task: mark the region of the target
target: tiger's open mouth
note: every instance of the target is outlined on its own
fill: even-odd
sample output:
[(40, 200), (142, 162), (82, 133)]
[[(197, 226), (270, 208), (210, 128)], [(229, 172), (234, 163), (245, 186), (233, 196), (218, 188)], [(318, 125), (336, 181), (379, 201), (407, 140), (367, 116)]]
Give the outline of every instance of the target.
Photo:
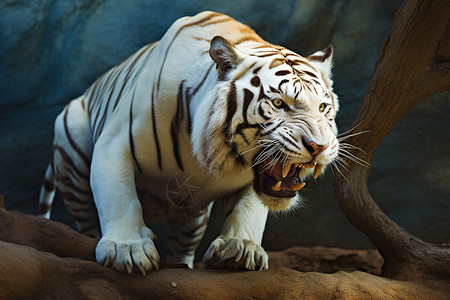
[(282, 198), (291, 198), (295, 196), (297, 191), (304, 187), (306, 183), (300, 182), (299, 175), (303, 168), (307, 169), (315, 167), (314, 174), (315, 179), (319, 175), (322, 168), (322, 165), (310, 162), (308, 163), (295, 163), (289, 162), (283, 163), (279, 161), (273, 162), (273, 157), (270, 158), (259, 164), (254, 167), (255, 175), (254, 185), (257, 192), (261, 192), (270, 196)]

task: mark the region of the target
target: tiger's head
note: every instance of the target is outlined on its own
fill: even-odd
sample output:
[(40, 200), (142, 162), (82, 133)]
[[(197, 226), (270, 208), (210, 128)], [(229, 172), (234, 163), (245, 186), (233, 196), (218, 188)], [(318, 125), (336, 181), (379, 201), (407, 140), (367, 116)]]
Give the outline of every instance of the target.
[(305, 58), (285, 48), (268, 44), (235, 46), (220, 36), (212, 38), (209, 53), (216, 64), (218, 79), (215, 91), (215, 100), (211, 106), (212, 111), (209, 115), (203, 135), (203, 159), (208, 168), (231, 171), (241, 168), (252, 168), (254, 172), (254, 189), (268, 208), (276, 211), (289, 209), (298, 201), (297, 191), (305, 185), (304, 180), (308, 175), (318, 176), (322, 169), (337, 158), (339, 146), (335, 117), (338, 110), (338, 100), (332, 89), (331, 71), (333, 48), (330, 46)]

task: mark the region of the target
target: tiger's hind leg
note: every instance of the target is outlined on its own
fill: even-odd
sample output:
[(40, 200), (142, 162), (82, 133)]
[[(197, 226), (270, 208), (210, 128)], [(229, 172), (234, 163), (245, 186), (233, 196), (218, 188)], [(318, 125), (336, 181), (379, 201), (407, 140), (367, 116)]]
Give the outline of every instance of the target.
[(43, 182), (41, 188), (39, 200), (38, 216), (50, 219), (51, 208), (56, 190), (56, 180), (54, 172), (53, 158), (51, 162), (47, 168)]
[(96, 237), (100, 237), (100, 231), (98, 217), (90, 186), (90, 168), (92, 149), (92, 141), (89, 121), (89, 117), (82, 102), (83, 98), (79, 97), (68, 104), (64, 110), (57, 118), (55, 122), (54, 155), (54, 175), (56, 179), (58, 189), (61, 194), (67, 209), (75, 221), (80, 232), (86, 235)]
[(168, 241), (167, 255), (166, 260), (171, 263), (178, 264), (187, 264), (189, 268), (193, 268), (194, 264), (194, 258), (195, 251), (202, 239), (205, 232), (211, 211), (212, 203), (206, 208), (201, 211), (194, 217), (185, 221), (181, 221), (174, 219), (168, 219), (167, 223)]

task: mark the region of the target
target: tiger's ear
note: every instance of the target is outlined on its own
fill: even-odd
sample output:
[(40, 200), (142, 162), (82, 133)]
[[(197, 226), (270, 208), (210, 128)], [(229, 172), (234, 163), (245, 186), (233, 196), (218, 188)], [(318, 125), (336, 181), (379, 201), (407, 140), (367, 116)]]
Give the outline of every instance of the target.
[(239, 55), (236, 48), (228, 41), (224, 38), (220, 36), (215, 36), (211, 41), (210, 46), (209, 53), (211, 57), (217, 65), (218, 70), (220, 75), (224, 74), (230, 70), (234, 69), (242, 60)]
[(331, 76), (331, 70), (333, 65), (332, 62), (333, 52), (333, 48), (330, 44), (328, 47), (322, 50), (318, 51), (311, 55), (306, 58), (310, 61), (310, 62), (321, 74), (325, 82), (329, 88), (332, 86), (333, 82)]

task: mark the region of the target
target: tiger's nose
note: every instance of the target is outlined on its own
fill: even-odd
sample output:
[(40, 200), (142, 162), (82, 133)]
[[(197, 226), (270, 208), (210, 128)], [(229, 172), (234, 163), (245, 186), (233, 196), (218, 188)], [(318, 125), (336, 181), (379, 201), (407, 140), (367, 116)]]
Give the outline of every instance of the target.
[(303, 137), (302, 141), (304, 146), (311, 155), (316, 156), (323, 152), (329, 145), (330, 144), (320, 145), (319, 145), (312, 141), (306, 141)]

